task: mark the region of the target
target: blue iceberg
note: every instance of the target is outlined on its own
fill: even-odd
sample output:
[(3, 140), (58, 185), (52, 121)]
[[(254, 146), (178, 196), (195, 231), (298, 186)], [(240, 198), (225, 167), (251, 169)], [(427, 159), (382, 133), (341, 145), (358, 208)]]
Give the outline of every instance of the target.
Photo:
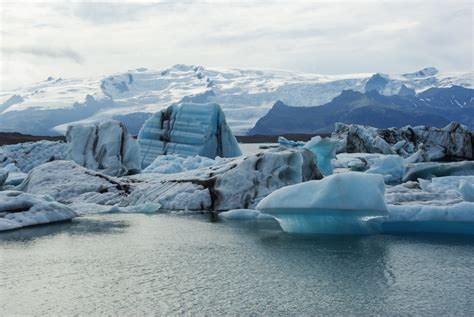
[(139, 132), (138, 139), (142, 157), (142, 169), (151, 164), (158, 155), (177, 154), (187, 156), (193, 156), (197, 155), (213, 159), (218, 156), (221, 157), (233, 157), (240, 156), (241, 152), (236, 139), (226, 122), (224, 113), (219, 105), (214, 103), (200, 104), (183, 102), (178, 104), (174, 104), (163, 110), (152, 115), (145, 123)]
[(368, 220), (388, 215), (384, 197), (385, 190), (384, 179), (380, 175), (352, 172), (348, 173), (332, 175), (317, 181), (310, 181), (282, 188), (271, 193), (258, 204), (257, 209), (263, 213), (271, 215), (279, 222), (284, 231), (292, 233), (317, 234), (369, 234), (377, 232), (377, 227), (372, 227)]

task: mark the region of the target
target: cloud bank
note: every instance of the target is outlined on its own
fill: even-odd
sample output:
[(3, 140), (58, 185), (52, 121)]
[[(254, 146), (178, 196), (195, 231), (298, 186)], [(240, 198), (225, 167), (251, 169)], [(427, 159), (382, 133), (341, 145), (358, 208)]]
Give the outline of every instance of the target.
[(428, 66), (434, 66), (446, 71), (472, 71), (473, 47), (473, 12), (470, 2), (456, 1), (366, 2), (259, 2), (228, 3), (216, 2), (95, 3), (2, 4), (0, 30), (1, 90), (9, 89), (51, 76), (69, 77), (102, 75), (139, 67), (160, 68), (179, 63), (209, 66), (223, 66), (272, 68), (328, 74), (340, 73), (375, 72), (399, 73), (412, 71)]

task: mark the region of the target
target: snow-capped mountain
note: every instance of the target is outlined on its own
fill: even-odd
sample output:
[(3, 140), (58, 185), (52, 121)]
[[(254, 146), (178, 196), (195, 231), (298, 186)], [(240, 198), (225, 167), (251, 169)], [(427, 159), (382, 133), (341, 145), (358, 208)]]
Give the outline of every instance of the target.
[(243, 70), (232, 68), (205, 68), (200, 66), (176, 65), (167, 69), (155, 70), (141, 68), (108, 76), (104, 78), (76, 79), (49, 78), (45, 81), (18, 88), (11, 91), (0, 92), (0, 131), (14, 131), (33, 134), (59, 134), (64, 132), (67, 125), (74, 122), (93, 122), (111, 118), (122, 120), (128, 127), (131, 133), (136, 134), (139, 128), (150, 114), (181, 100), (194, 103), (215, 102), (221, 105), (226, 115), (227, 121), (236, 134), (245, 134), (262, 117), (267, 113), (278, 99), (290, 106), (319, 106), (330, 101), (344, 90), (364, 91), (375, 90), (385, 95), (397, 94), (401, 90), (409, 94), (413, 91), (420, 92), (432, 87), (448, 87), (456, 85), (472, 88), (474, 84), (474, 72), (464, 73), (440, 73), (436, 68), (428, 68), (412, 73), (391, 75), (377, 74), (321, 75), (273, 70)]

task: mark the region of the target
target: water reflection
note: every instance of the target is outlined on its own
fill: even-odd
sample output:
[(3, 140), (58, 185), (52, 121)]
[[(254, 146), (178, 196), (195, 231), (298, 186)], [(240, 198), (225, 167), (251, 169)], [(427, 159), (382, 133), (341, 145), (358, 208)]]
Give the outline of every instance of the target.
[(89, 217), (77, 218), (71, 221), (27, 227), (0, 233), (0, 243), (3, 241), (20, 241), (27, 242), (47, 236), (54, 236), (64, 234), (71, 236), (80, 235), (92, 235), (115, 234), (120, 234), (130, 226), (129, 222), (125, 220), (114, 220), (98, 216), (98, 217), (87, 218)]

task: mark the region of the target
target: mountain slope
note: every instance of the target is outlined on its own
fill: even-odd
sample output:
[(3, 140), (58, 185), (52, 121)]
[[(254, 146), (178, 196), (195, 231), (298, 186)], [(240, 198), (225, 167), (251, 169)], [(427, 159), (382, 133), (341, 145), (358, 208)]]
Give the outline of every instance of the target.
[(309, 107), (322, 105), (330, 101), (344, 90), (352, 90), (362, 92), (373, 89), (385, 95), (396, 94), (407, 90), (420, 92), (432, 87), (448, 87), (454, 84), (472, 88), (474, 73), (440, 73), (434, 68), (425, 69), (414, 73), (393, 75), (379, 74), (322, 75), (270, 70), (243, 70), (231, 68), (204, 68), (200, 66), (176, 65), (167, 69), (155, 70), (141, 68), (100, 78), (69, 79), (49, 78), (45, 81), (29, 85), (10, 91), (0, 92), (0, 131), (14, 131), (33, 134), (51, 135), (63, 133), (67, 125), (74, 122), (92, 122), (112, 118), (116, 118), (125, 122), (131, 133), (136, 134), (139, 128), (150, 114), (181, 100), (197, 103), (215, 102), (221, 105), (227, 117), (227, 121), (236, 134), (245, 134), (263, 116), (268, 112), (275, 101), (280, 100), (287, 105)]
[(365, 93), (350, 91), (344, 91), (330, 102), (318, 107), (290, 107), (279, 101), (273, 107), (268, 114), (261, 118), (248, 134), (257, 134), (270, 135), (290, 133), (315, 133), (333, 131), (335, 122), (352, 123), (372, 126), (377, 128), (392, 127), (399, 127), (407, 125), (422, 125), (442, 127), (452, 121), (458, 121), (474, 130), (474, 90), (458, 86), (447, 88), (432, 88), (415, 96), (404, 96), (396, 95), (388, 96), (380, 95), (375, 89)]

